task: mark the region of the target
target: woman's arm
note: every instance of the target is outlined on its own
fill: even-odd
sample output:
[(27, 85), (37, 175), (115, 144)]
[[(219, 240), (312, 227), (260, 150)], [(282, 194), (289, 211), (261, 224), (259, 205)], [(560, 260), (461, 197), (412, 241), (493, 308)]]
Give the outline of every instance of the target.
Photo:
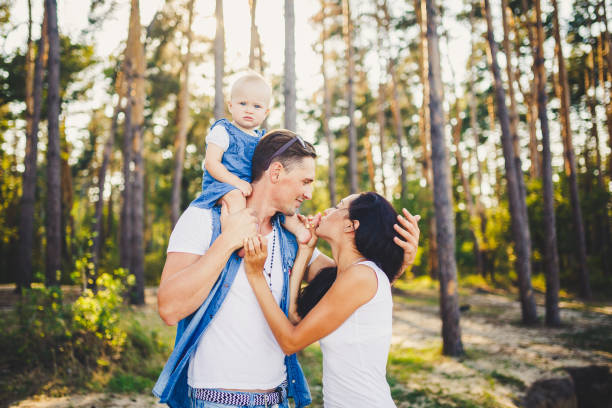
[(369, 267), (362, 265), (354, 265), (338, 276), (335, 282), (326, 294), (321, 300), (298, 325), (294, 326), (284, 314), (276, 302), (262, 273), (264, 263), (250, 262), (258, 256), (267, 251), (265, 241), (257, 237), (245, 240), (245, 269), (247, 277), (257, 298), (263, 313), (278, 343), (285, 354), (290, 355), (302, 349), (332, 332), (342, 324), (355, 310), (373, 297), (377, 288), (377, 278), (375, 274)]
[(297, 299), (300, 287), (309, 261), (315, 248), (313, 247), (300, 246), (291, 271), (290, 281), (289, 304), (289, 318), (293, 324), (297, 324), (301, 319), (297, 312)]
[(302, 319), (297, 313), (297, 299), (299, 291), (305, 275), (310, 269), (308, 265), (310, 261), (318, 240), (315, 230), (319, 223), (322, 215), (319, 213), (314, 216), (310, 216), (306, 217), (302, 215), (298, 214), (298, 218), (310, 232), (311, 238), (307, 243), (299, 244), (298, 252), (291, 271), (290, 281), (289, 302), (289, 318), (292, 323), (296, 324)]

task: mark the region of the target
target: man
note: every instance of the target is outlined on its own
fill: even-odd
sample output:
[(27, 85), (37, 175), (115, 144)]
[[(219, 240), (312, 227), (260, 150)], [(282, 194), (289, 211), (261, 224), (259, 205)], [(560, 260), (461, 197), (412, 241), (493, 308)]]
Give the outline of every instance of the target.
[[(308, 405), (311, 401), (307, 384), (295, 355), (285, 356), (271, 333), (246, 278), (242, 261), (236, 254), (244, 239), (259, 233), (268, 239), (268, 258), (264, 270), (270, 289), (283, 310), (288, 313), (288, 277), (297, 249), (296, 239), (282, 228), (278, 214), (293, 215), (304, 200), (312, 199), (312, 185), (315, 175), (315, 152), (313, 147), (288, 130), (277, 130), (269, 133), (259, 142), (253, 156), (252, 169), (252, 193), (247, 199), (247, 209), (228, 215), (226, 210), (197, 208), (197, 200), (182, 214), (172, 233), (158, 293), (159, 316), (169, 325), (178, 324), (175, 347), (153, 391), (162, 401), (173, 407), (198, 406), (249, 407), (270, 406), (287, 407), (287, 397), (293, 397), (297, 408)], [(406, 262), (413, 262), (418, 236), (416, 219), (400, 219)], [(333, 264), (333, 260), (315, 251), (309, 268), (316, 271)]]

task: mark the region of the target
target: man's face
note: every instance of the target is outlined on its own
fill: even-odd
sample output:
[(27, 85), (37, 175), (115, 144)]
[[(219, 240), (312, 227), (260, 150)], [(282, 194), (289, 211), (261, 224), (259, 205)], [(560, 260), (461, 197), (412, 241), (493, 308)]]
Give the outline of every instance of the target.
[(315, 173), (315, 160), (311, 157), (305, 157), (293, 164), (288, 171), (284, 167), (280, 172), (275, 196), (277, 197), (276, 204), (279, 211), (286, 215), (290, 216), (294, 215), (303, 201), (312, 199), (312, 192)]

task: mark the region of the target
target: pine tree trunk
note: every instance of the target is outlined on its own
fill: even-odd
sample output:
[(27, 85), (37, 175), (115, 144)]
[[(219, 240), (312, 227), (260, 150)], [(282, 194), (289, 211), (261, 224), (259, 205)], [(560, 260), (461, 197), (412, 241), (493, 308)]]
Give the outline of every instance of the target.
[[(520, 147), (518, 137), (518, 117), (516, 101), (514, 89), (514, 85), (516, 81), (514, 76), (514, 72), (512, 68), (512, 56), (509, 39), (508, 16), (508, 0), (502, 0), (502, 11), (503, 39), (504, 52), (506, 56), (506, 69), (508, 80), (508, 95), (510, 102), (509, 116), (510, 122), (510, 128), (512, 135), (515, 157), (519, 157)], [(517, 175), (518, 177), (522, 178), (522, 172), (519, 166), (517, 169), (521, 174)]]
[[(537, 115), (537, 88), (538, 90), (537, 76), (534, 75), (530, 88), (530, 93), (522, 92), (527, 104), (527, 120), (529, 125), (530, 137), (530, 161), (531, 159), (530, 175), (534, 178), (542, 178), (542, 158), (537, 148), (536, 121)], [(535, 27), (535, 23), (531, 21), (527, 13), (529, 9), (526, 0), (521, 0), (521, 4), (525, 14), (525, 24), (528, 34), (529, 44), (535, 44), (536, 40)], [(535, 74), (535, 69), (536, 57), (532, 46), (533, 64), (534, 64), (533, 71)], [(515, 36), (518, 43), (519, 40), (518, 31), (515, 29)], [(520, 81), (516, 81), (517, 84), (520, 88)]]
[(444, 117), (442, 95), (442, 86), (437, 29), (437, 9), (432, 0), (426, 0), (428, 59), (428, 74), (430, 94), (429, 105), (431, 130), (434, 200), (436, 218), (439, 266), (440, 270), (440, 308), (442, 323), (443, 353), (447, 355), (455, 356), (463, 354), (463, 348), (461, 337), (456, 264), (455, 255), (455, 231), (450, 179), (450, 167), (444, 132)]
[(123, 157), (122, 171), (123, 179), (123, 189), (121, 195), (120, 230), (120, 267), (130, 270), (131, 266), (132, 252), (131, 248), (133, 228), (132, 221), (133, 204), (132, 193), (133, 187), (132, 176), (130, 165), (133, 159), (132, 148), (132, 112), (134, 103), (133, 88), (132, 61), (126, 57), (124, 67), (126, 86), (126, 102), (124, 114), (124, 126), (122, 151)]
[[(36, 186), (38, 134), (41, 113), (42, 87), (45, 56), (48, 47), (47, 34), (47, 14), (45, 9), (34, 69), (31, 81), (28, 74), (26, 86), (26, 100), (28, 100), (28, 115), (26, 133), (26, 149), (24, 163), (22, 194), (20, 205), (19, 223), (18, 266), (17, 289), (30, 287), (33, 279), (32, 260), (34, 225), (34, 210)], [(28, 55), (33, 52), (33, 44), (28, 45)], [(30, 9), (29, 7), (31, 21), (31, 6)]]
[(476, 53), (474, 38), (475, 25), (474, 20), (474, 3), (472, 3), (470, 10), (470, 46), (471, 51), (469, 59), (469, 89), (468, 94), (470, 114), (470, 125), (471, 133), (475, 148), (474, 152), (476, 163), (476, 177), (478, 188), (478, 193), (475, 198), (476, 211), (478, 216), (481, 241), (480, 251), (483, 265), (483, 277), (486, 277), (487, 270), (489, 270), (491, 281), (495, 281), (494, 269), (488, 263), (488, 256), (487, 252), (488, 246), (488, 242), (486, 232), (487, 219), (484, 206), (480, 198), (482, 194), (482, 163), (478, 156), (478, 146), (480, 146), (480, 132), (477, 115), (477, 101), (475, 91), (475, 67), (474, 57)]
[(189, 71), (191, 60), (192, 28), (194, 0), (190, 0), (188, 4), (188, 9), (187, 44), (186, 53), (184, 57), (181, 73), (182, 82), (178, 97), (177, 132), (174, 143), (175, 156), (171, 197), (171, 223), (174, 228), (180, 214), (181, 195), (184, 163), (185, 159), (185, 150), (187, 139), (187, 135), (189, 116)]
[(586, 242), (584, 226), (578, 191), (576, 166), (569, 112), (570, 108), (569, 87), (560, 33), (558, 9), (557, 0), (552, 0), (554, 11), (553, 16), (554, 34), (556, 46), (555, 48), (558, 64), (558, 96), (561, 102), (561, 109), (560, 113), (562, 128), (562, 133), (566, 172), (568, 177), (573, 220), (576, 237), (578, 244), (578, 256), (580, 275), (588, 275)]
[(396, 139), (398, 147), (398, 159), (400, 170), (400, 177), (401, 195), (402, 201), (406, 196), (406, 178), (407, 178), (403, 153), (403, 142), (405, 139), (404, 129), (401, 116), (399, 101), (397, 78), (396, 72), (394, 67), (396, 62), (389, 60), (388, 67), (388, 71), (391, 77), (392, 94), (391, 105), (395, 124), (396, 134)]
[(363, 138), (364, 148), (366, 154), (366, 158), (368, 171), (368, 176), (370, 183), (370, 191), (376, 191), (375, 179), (374, 164), (373, 160), (372, 147), (370, 139), (370, 135), (368, 130), (366, 130), (366, 133)]
[(546, 73), (545, 75), (543, 48), (544, 36), (541, 17), (541, 5), (540, 0), (535, 0), (535, 7), (537, 28), (536, 59), (534, 75), (538, 76), (538, 111), (542, 136), (542, 182), (544, 209), (545, 249), (546, 295), (546, 324), (550, 326), (557, 326), (561, 323), (558, 304), (559, 288), (559, 267), (555, 219), (554, 196), (554, 188), (552, 180), (552, 160), (550, 146), (550, 135), (547, 114)]
[[(431, 157), (429, 141), (430, 129), (429, 116), (429, 94), (428, 67), (427, 42), (426, 33), (427, 29), (425, 4), (425, 0), (415, 0), (414, 5), (416, 15), (419, 28), (419, 65), (420, 79), (423, 89), (423, 101), (419, 110), (419, 136), (423, 151), (423, 158), (422, 162), (423, 176), (433, 196), (432, 170)], [(429, 225), (429, 230), (428, 241), (429, 245), (428, 258), (428, 264), (430, 267), (430, 275), (432, 279), (438, 279), (439, 275), (436, 234), (436, 226), (435, 215), (428, 219)]]
[(73, 265), (74, 263), (72, 258), (74, 251), (75, 236), (74, 219), (71, 212), (73, 206), (74, 198), (72, 175), (68, 161), (70, 153), (66, 139), (65, 124), (65, 116), (61, 122), (59, 129), (60, 135), (60, 144), (61, 148), (60, 155), (60, 175), (61, 197), (61, 240), (63, 265)]
[[(593, 50), (589, 55), (587, 64), (588, 68), (585, 77), (585, 87), (587, 98), (587, 105), (589, 109), (591, 126), (590, 129), (590, 134), (595, 150), (595, 167), (597, 175), (597, 185), (603, 192), (606, 189), (603, 178), (603, 174), (602, 155), (600, 149), (600, 145), (597, 113), (596, 108), (597, 102), (595, 98), (596, 92), (596, 76), (595, 72)], [(601, 206), (603, 207), (595, 217), (597, 233), (593, 241), (598, 246), (594, 246), (593, 250), (601, 253), (603, 271), (608, 272), (610, 267), (609, 254), (608, 250), (609, 244), (609, 225), (608, 210), (606, 206)], [(595, 173), (589, 167), (590, 160), (587, 159), (586, 163), (587, 167), (587, 173), (589, 176)], [(588, 91), (592, 88), (593, 93), (589, 96)], [(592, 182), (589, 180), (589, 187)], [(585, 144), (589, 143), (588, 139)], [(588, 158), (588, 154), (584, 155)]]
[[(385, 86), (386, 80), (384, 74), (386, 65), (385, 61), (385, 57), (383, 53), (383, 40), (387, 33), (381, 17), (377, 13), (376, 17), (377, 25), (377, 52), (380, 65), (380, 74), (378, 86), (377, 105), (377, 119), (379, 143), (380, 155), (380, 169), (383, 191), (383, 195), (386, 197), (388, 193), (384, 168), (385, 168), (384, 151), (385, 153), (385, 129), (386, 125), (385, 114), (385, 96), (386, 98)], [(386, 0), (382, 0), (382, 4), (377, 5), (379, 8), (383, 6), (386, 11), (387, 7)]]
[(377, 114), (378, 134), (379, 138), (380, 160), (380, 169), (383, 192), (383, 194), (386, 198), (388, 193), (384, 168), (385, 168), (384, 151), (385, 153), (385, 129), (386, 125), (384, 108), (385, 102), (385, 88), (384, 84), (380, 81), (378, 88)]
[(98, 274), (98, 270), (102, 244), (104, 241), (104, 235), (102, 229), (102, 220), (104, 200), (104, 189), (106, 181), (106, 177), (117, 132), (118, 118), (121, 108), (122, 98), (119, 94), (119, 98), (114, 108), (113, 113), (110, 131), (104, 145), (103, 158), (98, 174), (98, 199), (95, 206), (92, 254), (93, 270), (94, 276), (91, 277), (94, 282)]
[(285, 107), (284, 120), (284, 124), (285, 128), (295, 132), (296, 130), (296, 120), (297, 116), (296, 105), (296, 82), (295, 59), (295, 25), (294, 0), (285, 0), (284, 12), (285, 14), (285, 38), (284, 61), (284, 87), (283, 91)]
[(59, 284), (59, 275), (61, 271), (61, 256), (62, 252), (61, 237), (61, 172), (60, 149), (59, 121), (60, 105), (59, 91), (60, 69), (60, 48), (57, 21), (57, 5), (56, 0), (45, 0), (48, 20), (47, 33), (49, 40), (48, 81), (47, 107), (48, 121), (47, 170), (47, 188), (46, 237), (46, 282), (48, 286)]
[(255, 70), (255, 62), (256, 58), (255, 55), (255, 51), (257, 42), (256, 35), (257, 37), (257, 32), (255, 16), (256, 6), (256, 0), (249, 0), (249, 6), (251, 21), (250, 43), (249, 60), (249, 67), (251, 70)]
[(139, 305), (144, 305), (144, 178), (143, 143), (144, 105), (145, 100), (144, 77), (145, 67), (144, 50), (140, 35), (141, 31), (139, 12), (139, 0), (131, 0), (130, 27), (127, 44), (127, 59), (132, 63), (127, 66), (132, 68), (129, 75), (131, 77), (133, 86), (130, 127), (132, 143), (133, 170), (132, 202), (133, 206), (131, 226), (133, 227), (131, 246), (130, 272), (135, 276), (135, 285), (131, 291), (131, 303)]
[(456, 110), (457, 114), (456, 118), (457, 122), (453, 129), (453, 139), (455, 146), (455, 156), (457, 164), (457, 168), (464, 192), (465, 200), (469, 218), (468, 223), (469, 228), (473, 236), (474, 242), (474, 252), (476, 259), (478, 273), (482, 276), (486, 276), (484, 262), (484, 255), (482, 250), (478, 232), (474, 225), (475, 222), (478, 218), (474, 205), (469, 181), (463, 169), (463, 159), (460, 148), (461, 130), (463, 121), (461, 116), (459, 113), (459, 107), (456, 105)]
[(348, 108), (349, 123), (348, 128), (349, 172), (350, 194), (358, 193), (357, 164), (357, 141), (356, 128), (354, 116), (355, 108), (353, 84), (355, 74), (354, 69), (352, 37), (353, 29), (350, 7), (350, 0), (342, 0), (343, 14), (343, 36), (345, 41), (347, 65), (347, 77), (346, 96)]
[(214, 112), (215, 121), (216, 120), (223, 118), (225, 113), (225, 107), (223, 93), (224, 61), (224, 53), (225, 49), (224, 32), (223, 5), (223, 0), (216, 0), (216, 6), (215, 10), (216, 20), (216, 31), (214, 43), (215, 67), (215, 89)]
[(28, 0), (28, 34), (26, 55), (25, 68), (26, 73), (25, 78), (25, 98), (26, 108), (25, 112), (26, 124), (26, 138), (32, 133), (32, 125), (34, 113), (34, 102), (33, 95), (35, 68), (35, 51), (34, 42), (32, 38), (32, 28), (33, 24), (32, 17), (32, 7), (31, 0)]
[(503, 44), (507, 62), (506, 67), (508, 79), (508, 94), (510, 102), (510, 109), (509, 113), (510, 127), (514, 149), (515, 161), (515, 166), (517, 173), (517, 178), (521, 194), (521, 203), (525, 203), (524, 211), (527, 213), (526, 204), (526, 189), (522, 167), (522, 162), (520, 156), (520, 146), (518, 134), (518, 116), (514, 85), (517, 82), (514, 76), (514, 72), (512, 68), (512, 56), (509, 39), (508, 16), (508, 0), (502, 0), (502, 14), (504, 37)]
[(336, 176), (335, 159), (334, 136), (329, 127), (329, 120), (331, 116), (331, 98), (326, 66), (327, 64), (327, 56), (325, 46), (328, 34), (326, 26), (325, 1), (321, 0), (321, 8), (323, 15), (321, 22), (322, 27), (321, 40), (321, 49), (322, 63), (321, 70), (323, 81), (324, 111), (322, 121), (323, 129), (328, 149), (328, 180), (331, 206), (335, 206), (337, 202), (336, 191)]
[[(600, 0), (599, 7), (601, 11), (598, 15), (598, 18), (603, 28), (601, 35), (606, 46), (604, 46), (607, 66), (607, 75), (605, 79), (607, 81), (612, 81), (611, 74), (612, 76), (612, 37), (609, 32), (608, 25), (606, 6), (605, 0)], [(608, 136), (608, 145), (612, 152), (612, 96), (610, 94), (610, 89), (608, 89), (606, 93), (607, 95), (606, 112)], [(609, 177), (612, 177), (612, 153), (608, 156), (608, 173)], [(611, 274), (609, 266), (606, 269), (606, 273)], [(606, 233), (609, 235), (609, 226)], [(601, 81), (603, 86), (604, 81)], [(608, 217), (606, 212), (606, 218)]]
[(525, 205), (521, 203), (521, 196), (516, 167), (515, 157), (510, 127), (510, 122), (505, 100), (505, 93), (502, 83), (500, 70), (497, 61), (497, 45), (493, 37), (493, 27), (489, 0), (484, 0), (485, 10), (485, 15), (487, 22), (487, 37), (491, 71), (493, 76), (497, 110), (502, 132), (502, 144), (504, 156), (510, 210), (513, 234), (513, 239), (515, 243), (517, 276), (519, 281), (519, 287), (523, 324), (535, 324), (537, 320), (536, 306), (531, 285), (531, 243), (526, 212), (524, 211)]

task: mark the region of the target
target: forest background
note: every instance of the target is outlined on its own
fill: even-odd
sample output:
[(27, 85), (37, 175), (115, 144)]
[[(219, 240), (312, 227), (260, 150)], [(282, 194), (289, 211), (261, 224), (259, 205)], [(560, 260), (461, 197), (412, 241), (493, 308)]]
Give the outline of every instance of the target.
[[(169, 235), (177, 218), (200, 191), (206, 132), (215, 119), (225, 116), (226, 90), (235, 74), (248, 68), (262, 73), (274, 86), (274, 103), (265, 128), (291, 128), (315, 145), (319, 154), (313, 199), (303, 204), (302, 213), (320, 212), (351, 192), (373, 190), (421, 217), (421, 240), (416, 262), (397, 286), (406, 288), (414, 281), (438, 282), (443, 354), (463, 355), (458, 286), (500, 290), (519, 300), (521, 325), (563, 325), (558, 299), (577, 299), (587, 305), (611, 300), (612, 286), (610, 227), (610, 191), (612, 187), (612, 61), (608, 9), (605, 0), (521, 0), (436, 2), (429, 0), (383, 0), (202, 2), (193, 0), (139, 1), (0, 1), (0, 148), (0, 281), (20, 297), (3, 318), (8, 319), (5, 341), (25, 340), (5, 365), (61, 367), (65, 358), (87, 371), (116, 360), (139, 334), (151, 348), (151, 333), (119, 327), (124, 299), (135, 306), (145, 302), (145, 287), (158, 285)], [(542, 294), (544, 316), (537, 312), (537, 294)], [(106, 358), (87, 357), (92, 348)], [(8, 394), (29, 393), (18, 387)], [(26, 359), (33, 348), (42, 349)]]

